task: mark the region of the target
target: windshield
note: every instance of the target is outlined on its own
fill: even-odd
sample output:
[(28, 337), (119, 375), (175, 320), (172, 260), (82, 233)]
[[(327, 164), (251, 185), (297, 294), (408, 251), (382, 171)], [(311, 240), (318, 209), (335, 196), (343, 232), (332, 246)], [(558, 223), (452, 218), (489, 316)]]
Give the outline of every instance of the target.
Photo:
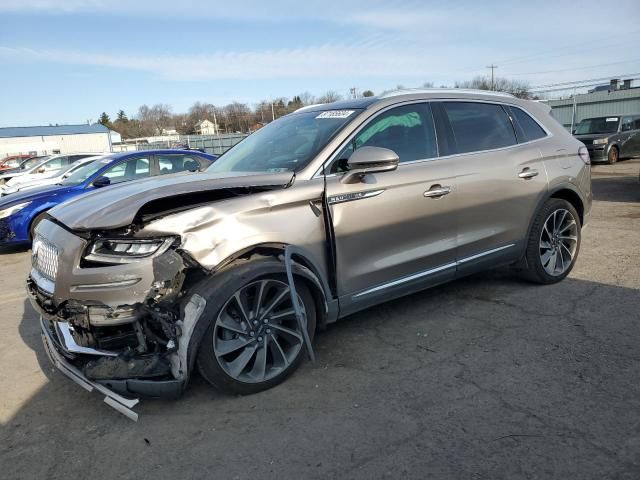
[(228, 151), (208, 168), (207, 172), (271, 172), (298, 171), (306, 166), (340, 129), (355, 117), (360, 110), (351, 109), (349, 110), (335, 110), (304, 112), (283, 117), (269, 124), (248, 137)]
[(106, 165), (110, 163), (114, 159), (110, 155), (90, 163), (80, 168), (67, 177), (60, 185), (73, 186), (81, 184), (91, 177)]
[(613, 133), (617, 132), (620, 118), (618, 117), (601, 117), (597, 118), (591, 118), (582, 120), (576, 128), (575, 134), (579, 135), (584, 134), (592, 134)]

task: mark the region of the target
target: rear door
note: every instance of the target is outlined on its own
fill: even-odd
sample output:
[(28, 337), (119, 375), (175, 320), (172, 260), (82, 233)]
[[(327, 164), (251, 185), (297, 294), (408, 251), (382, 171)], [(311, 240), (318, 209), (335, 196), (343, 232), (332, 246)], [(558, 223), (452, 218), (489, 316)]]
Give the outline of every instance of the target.
[(547, 177), (537, 142), (548, 135), (546, 131), (523, 110), (488, 102), (448, 101), (438, 105), (444, 112), (443, 120), (448, 121), (456, 152), (463, 161), (458, 172), (457, 202), (459, 210), (457, 240), (458, 272), (463, 274), (488, 265), (519, 258), (528, 232), (529, 221), (541, 197), (547, 189)]
[[(439, 159), (433, 119), (429, 104), (422, 102), (388, 108), (367, 122), (355, 135), (333, 163), (331, 173), (327, 178), (327, 194), (332, 214), (337, 254), (337, 286), (341, 301), (341, 311), (347, 314), (354, 305), (371, 304), (404, 293), (413, 288), (452, 279), (455, 274), (456, 223), (455, 214), (455, 177), (447, 161)], [(400, 163), (396, 171), (368, 175), (354, 183), (344, 183), (342, 179), (346, 161), (354, 150), (366, 146), (388, 147), (399, 155)], [(442, 187), (451, 193), (432, 197), (428, 192)]]
[(620, 140), (621, 146), (620, 155), (626, 157), (640, 155), (640, 116), (626, 116), (622, 118), (621, 127)]

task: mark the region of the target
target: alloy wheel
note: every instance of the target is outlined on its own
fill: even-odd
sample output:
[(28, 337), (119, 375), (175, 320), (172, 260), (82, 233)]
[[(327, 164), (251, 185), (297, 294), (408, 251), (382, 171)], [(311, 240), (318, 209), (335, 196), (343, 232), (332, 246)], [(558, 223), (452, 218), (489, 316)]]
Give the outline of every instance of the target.
[[(248, 284), (239, 289), (223, 306), (216, 320), (213, 337), (213, 348), (216, 359), (224, 371), (235, 380), (248, 383), (256, 383), (268, 381), (287, 369), (299, 355), (303, 344), (303, 336), (297, 321), (288, 283), (272, 279), (263, 279)], [(302, 300), (298, 296), (303, 317), (306, 313)]]
[(574, 260), (578, 243), (578, 224), (572, 213), (565, 209), (559, 209), (551, 213), (545, 222), (541, 233), (539, 245), (540, 257), (544, 270), (551, 276), (559, 276), (566, 272), (570, 267)]

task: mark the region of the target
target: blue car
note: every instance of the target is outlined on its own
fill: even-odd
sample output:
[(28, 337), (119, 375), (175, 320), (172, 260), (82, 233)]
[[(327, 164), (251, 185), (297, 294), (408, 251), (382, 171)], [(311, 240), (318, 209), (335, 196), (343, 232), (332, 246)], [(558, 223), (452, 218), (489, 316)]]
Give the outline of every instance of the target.
[(46, 216), (48, 210), (66, 201), (89, 192), (112, 185), (153, 176), (185, 172), (203, 171), (218, 157), (193, 150), (148, 150), (142, 151), (110, 154), (93, 162), (78, 170), (59, 184), (31, 189), (4, 197), (0, 201), (0, 246), (25, 244), (31, 242), (32, 232), (39, 221)]

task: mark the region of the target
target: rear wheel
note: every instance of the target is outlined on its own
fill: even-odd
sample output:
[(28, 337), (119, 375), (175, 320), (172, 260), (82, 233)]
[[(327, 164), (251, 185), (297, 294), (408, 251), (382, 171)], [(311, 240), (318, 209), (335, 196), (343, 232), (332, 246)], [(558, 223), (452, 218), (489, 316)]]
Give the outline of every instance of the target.
[(613, 164), (617, 162), (619, 159), (619, 152), (617, 147), (616, 146), (612, 146), (609, 151), (608, 153), (608, 157), (607, 159), (609, 164)]
[[(295, 315), (288, 283), (284, 274), (271, 274), (240, 284), (211, 320), (198, 351), (197, 363), (202, 376), (215, 387), (227, 392), (241, 394), (251, 394), (273, 387), (288, 377), (299, 365), (305, 354), (304, 337)], [(296, 286), (302, 313), (306, 319), (308, 331), (311, 339), (315, 330), (316, 316), (315, 304), (311, 291), (300, 281)]]
[(537, 283), (548, 284), (559, 282), (567, 276), (574, 266), (579, 250), (581, 238), (581, 226), (578, 214), (573, 206), (566, 200), (552, 198), (547, 201), (534, 221), (527, 244), (526, 257), (527, 269), (523, 272), (525, 277)]

